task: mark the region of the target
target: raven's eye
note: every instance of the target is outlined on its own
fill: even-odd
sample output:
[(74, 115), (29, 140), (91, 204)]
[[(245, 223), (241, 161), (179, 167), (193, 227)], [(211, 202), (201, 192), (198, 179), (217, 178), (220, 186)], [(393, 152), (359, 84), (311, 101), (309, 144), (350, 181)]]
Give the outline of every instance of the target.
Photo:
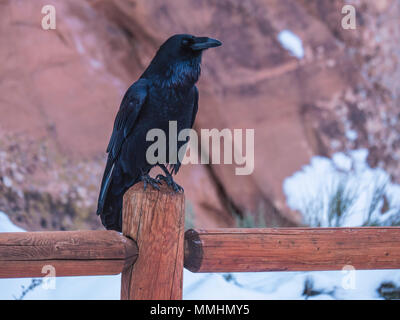
[(183, 47), (184, 46), (187, 46), (193, 43), (193, 39), (188, 38), (184, 38), (186, 39), (183, 39), (181, 43)]

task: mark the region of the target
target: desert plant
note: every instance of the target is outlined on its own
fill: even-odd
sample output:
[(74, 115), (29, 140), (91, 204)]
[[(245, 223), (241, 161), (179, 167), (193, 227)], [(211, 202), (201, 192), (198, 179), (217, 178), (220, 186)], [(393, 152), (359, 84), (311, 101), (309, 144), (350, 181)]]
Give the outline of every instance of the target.
[(265, 218), (265, 212), (264, 207), (261, 203), (255, 212), (246, 212), (241, 216), (233, 211), (232, 215), (234, 216), (236, 225), (239, 228), (263, 228), (267, 227), (267, 224)]

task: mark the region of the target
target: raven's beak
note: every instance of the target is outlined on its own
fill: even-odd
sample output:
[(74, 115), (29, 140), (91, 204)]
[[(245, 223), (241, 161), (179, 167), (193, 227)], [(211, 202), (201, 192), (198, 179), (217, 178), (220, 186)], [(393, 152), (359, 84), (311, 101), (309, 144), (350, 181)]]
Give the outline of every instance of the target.
[(190, 46), (192, 50), (204, 50), (209, 48), (221, 46), (223, 44), (218, 40), (206, 37), (197, 37), (194, 39), (194, 43)]

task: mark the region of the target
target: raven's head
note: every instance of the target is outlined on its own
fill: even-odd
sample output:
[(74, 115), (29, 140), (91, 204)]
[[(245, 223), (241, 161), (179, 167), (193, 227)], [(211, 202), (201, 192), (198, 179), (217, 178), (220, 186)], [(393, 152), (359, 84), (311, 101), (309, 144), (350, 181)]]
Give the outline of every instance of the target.
[(150, 78), (160, 83), (161, 85), (170, 87), (191, 86), (197, 81), (200, 75), (200, 68), (202, 52), (209, 48), (220, 46), (222, 43), (218, 40), (206, 37), (197, 37), (187, 34), (179, 34), (171, 37), (161, 45), (155, 56), (141, 78)]

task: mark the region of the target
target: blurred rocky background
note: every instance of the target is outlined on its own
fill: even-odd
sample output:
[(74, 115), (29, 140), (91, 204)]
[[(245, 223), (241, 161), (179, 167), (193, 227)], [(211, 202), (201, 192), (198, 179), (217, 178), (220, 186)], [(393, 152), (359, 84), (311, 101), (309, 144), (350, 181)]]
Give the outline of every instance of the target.
[[(69, 0), (0, 0), (0, 211), (6, 212), (15, 223), (28, 230), (102, 229), (95, 212), (98, 190), (105, 162), (105, 151), (119, 104), (128, 86), (139, 77), (161, 43), (173, 33), (189, 33), (214, 37), (224, 42), (222, 47), (205, 53), (200, 83), (200, 105), (195, 128), (255, 128), (255, 170), (251, 176), (236, 176), (232, 165), (187, 165), (182, 168), (176, 179), (185, 189), (188, 210), (195, 225), (201, 227), (222, 227), (235, 226), (238, 217), (261, 214), (267, 226), (294, 226), (300, 223), (299, 213), (288, 208), (282, 188), (283, 181), (310, 161), (314, 155), (329, 156), (336, 152), (362, 148), (368, 149), (369, 166), (385, 168), (394, 182), (400, 183), (400, 138), (399, 134), (400, 102), (400, 2), (395, 0), (355, 1), (327, 0), (173, 0)], [(285, 30), (296, 35), (301, 41), (303, 54), (296, 56), (279, 42), (279, 35)], [(357, 30), (346, 30), (341, 27), (342, 7), (351, 3), (357, 11)], [(49, 3), (56, 7), (57, 30), (42, 30), (42, 7)]]

